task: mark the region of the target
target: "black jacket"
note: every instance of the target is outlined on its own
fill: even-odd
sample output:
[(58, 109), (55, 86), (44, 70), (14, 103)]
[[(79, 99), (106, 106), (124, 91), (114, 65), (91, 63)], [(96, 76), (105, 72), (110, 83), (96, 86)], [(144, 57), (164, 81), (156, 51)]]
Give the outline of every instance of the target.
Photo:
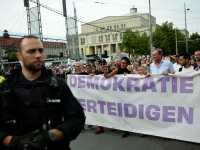
[(54, 76), (50, 70), (43, 68), (42, 73), (40, 77), (34, 81), (29, 81), (25, 79), (21, 71), (21, 69), (15, 70), (11, 74), (5, 81), (0, 84), (0, 149), (7, 149), (1, 145), (4, 138), (9, 135), (22, 135), (28, 133), (37, 129), (44, 130), (45, 128), (50, 129), (56, 128), (57, 129), (63, 131), (65, 136), (63, 140), (54, 142), (50, 147), (49, 150), (54, 149), (65, 150), (69, 149), (69, 145), (71, 140), (75, 139), (83, 128), (85, 121), (85, 117), (83, 109), (77, 100), (73, 95), (71, 91), (68, 86), (63, 79)]
[(194, 66), (194, 70), (196, 68), (200, 68), (200, 66), (198, 66), (196, 62), (193, 64), (191, 65)]

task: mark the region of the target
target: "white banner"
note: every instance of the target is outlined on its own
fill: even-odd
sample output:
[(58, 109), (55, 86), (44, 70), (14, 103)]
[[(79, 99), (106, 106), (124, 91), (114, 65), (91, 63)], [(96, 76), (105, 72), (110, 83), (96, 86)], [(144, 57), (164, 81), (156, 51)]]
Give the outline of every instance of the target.
[(200, 143), (200, 101), (199, 97), (200, 89), (200, 72), (192, 71), (193, 72), (181, 73), (177, 73), (173, 75), (166, 76), (156, 75), (146, 78), (145, 76), (133, 75), (117, 75), (112, 78), (107, 79), (99, 75), (93, 76), (86, 76), (68, 75), (68, 84), (74, 95), (79, 101), (83, 107), (87, 118), (86, 120), (86, 124), (96, 125), (123, 130), (157, 136), (170, 138)]

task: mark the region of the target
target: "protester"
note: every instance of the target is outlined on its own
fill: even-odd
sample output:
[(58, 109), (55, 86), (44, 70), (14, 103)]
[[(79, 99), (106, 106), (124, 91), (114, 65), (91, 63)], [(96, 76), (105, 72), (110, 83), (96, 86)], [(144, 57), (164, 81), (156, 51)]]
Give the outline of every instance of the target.
[(107, 72), (112, 72), (109, 70), (108, 69), (106, 66), (106, 62), (104, 58), (103, 60), (100, 60), (99, 63), (99, 68), (96, 72), (95, 75), (103, 75), (105, 70), (109, 71)]
[(104, 72), (104, 76), (107, 78), (110, 78), (117, 74), (122, 74), (127, 75), (125, 74), (130, 74), (130, 72), (127, 68), (129, 64), (130, 66), (130, 61), (127, 57), (123, 57), (121, 60), (121, 65), (117, 70), (117, 68), (110, 73), (106, 72), (108, 71)]
[(200, 50), (196, 50), (194, 56), (195, 54), (195, 57), (196, 63), (192, 64), (193, 65), (195, 70), (199, 70), (200, 66)]
[(192, 65), (196, 64), (195, 63), (195, 60), (191, 58), (190, 63)]
[(86, 67), (86, 73), (91, 74), (92, 74), (92, 70), (91, 65), (87, 64)]
[(75, 65), (75, 74), (80, 75), (88, 75), (88, 73), (84, 71), (83, 64), (80, 62), (76, 62)]
[[(106, 70), (105, 69), (104, 74), (105, 78), (110, 78), (116, 75), (117, 74), (122, 74), (127, 75), (125, 74), (130, 74), (131, 73), (127, 68), (129, 64), (130, 66), (130, 61), (127, 57), (123, 57), (121, 60), (121, 65), (117, 70), (117, 68), (110, 73), (108, 75), (108, 71)], [(124, 138), (129, 136), (130, 134), (130, 132), (126, 131), (125, 130), (122, 136)]]
[(150, 66), (150, 73), (149, 73), (146, 75), (147, 77), (151, 75), (149, 74), (157, 74), (168, 75), (168, 73), (173, 73), (171, 74), (175, 73), (175, 71), (173, 65), (170, 61), (166, 60), (163, 59), (163, 54), (161, 49), (155, 49), (154, 51), (153, 49), (152, 55), (153, 59), (153, 63)]
[[(103, 75), (105, 70), (106, 70), (106, 69), (105, 65), (106, 67), (106, 63), (105, 59), (103, 59), (99, 61), (99, 67), (100, 69), (95, 72), (95, 75)], [(95, 134), (99, 134), (104, 132), (104, 128), (100, 126), (98, 126), (98, 128), (95, 132)]]
[(94, 65), (92, 68), (92, 74), (95, 74), (96, 70), (96, 67)]
[(128, 65), (127, 68), (130, 72), (130, 74), (136, 74), (132, 72), (136, 70), (133, 69), (133, 65)]
[(190, 64), (190, 60), (191, 58), (189, 53), (182, 53), (180, 56), (179, 61), (181, 66), (182, 66), (179, 70), (179, 72), (181, 72), (192, 71), (190, 70), (194, 71), (194, 66), (191, 66)]
[(133, 65), (133, 74), (137, 74), (139, 66), (139, 63), (138, 62), (134, 62)]
[(174, 64), (173, 65), (175, 72), (178, 72), (180, 67), (181, 67), (180, 63), (179, 62), (180, 54), (179, 56), (178, 54), (174, 56)]
[(120, 67), (121, 63), (119, 59), (115, 59), (114, 62), (116, 68), (118, 69)]
[(141, 65), (138, 69), (138, 74), (141, 75), (146, 75), (147, 74), (147, 70), (146, 67), (142, 66)]

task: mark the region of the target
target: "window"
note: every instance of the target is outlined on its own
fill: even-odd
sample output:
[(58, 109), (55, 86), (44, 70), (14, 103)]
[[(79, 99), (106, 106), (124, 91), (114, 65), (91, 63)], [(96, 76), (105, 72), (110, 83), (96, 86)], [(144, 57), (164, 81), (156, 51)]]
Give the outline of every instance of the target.
[(123, 34), (120, 33), (120, 40), (124, 39), (123, 38)]
[(99, 42), (103, 42), (103, 35), (102, 35), (100, 36), (99, 37)]
[(93, 36), (91, 40), (93, 42), (91, 43), (96, 43), (96, 36)]
[(108, 35), (108, 43), (110, 40), (110, 35)]
[(105, 41), (108, 42), (110, 41), (110, 35), (105, 35)]
[(114, 25), (114, 29), (116, 29), (116, 25)]
[(118, 34), (116, 33), (112, 35), (113, 39), (113, 41), (116, 41), (117, 39)]
[(119, 25), (117, 25), (117, 28), (119, 28)]
[(84, 45), (85, 43), (85, 38), (81, 38), (80, 41), (81, 41), (81, 45)]
[(84, 55), (84, 52), (82, 47), (81, 50), (81, 54)]

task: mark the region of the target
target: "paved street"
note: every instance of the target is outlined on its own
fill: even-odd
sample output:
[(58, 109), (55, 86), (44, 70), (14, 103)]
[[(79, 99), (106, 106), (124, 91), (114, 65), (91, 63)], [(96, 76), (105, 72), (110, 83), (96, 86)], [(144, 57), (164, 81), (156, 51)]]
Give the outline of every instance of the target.
[(113, 132), (109, 129), (106, 129), (104, 133), (97, 135), (94, 134), (94, 131), (98, 128), (94, 127), (96, 128), (86, 130), (86, 131), (81, 133), (77, 139), (71, 143), (71, 149), (74, 150), (200, 150), (200, 144), (197, 144), (186, 142), (174, 140), (160, 138), (158, 137), (148, 136), (144, 137), (140, 137), (139, 134), (132, 133), (129, 137), (125, 138), (121, 138), (121, 136), (123, 132), (121, 131), (117, 131)]

